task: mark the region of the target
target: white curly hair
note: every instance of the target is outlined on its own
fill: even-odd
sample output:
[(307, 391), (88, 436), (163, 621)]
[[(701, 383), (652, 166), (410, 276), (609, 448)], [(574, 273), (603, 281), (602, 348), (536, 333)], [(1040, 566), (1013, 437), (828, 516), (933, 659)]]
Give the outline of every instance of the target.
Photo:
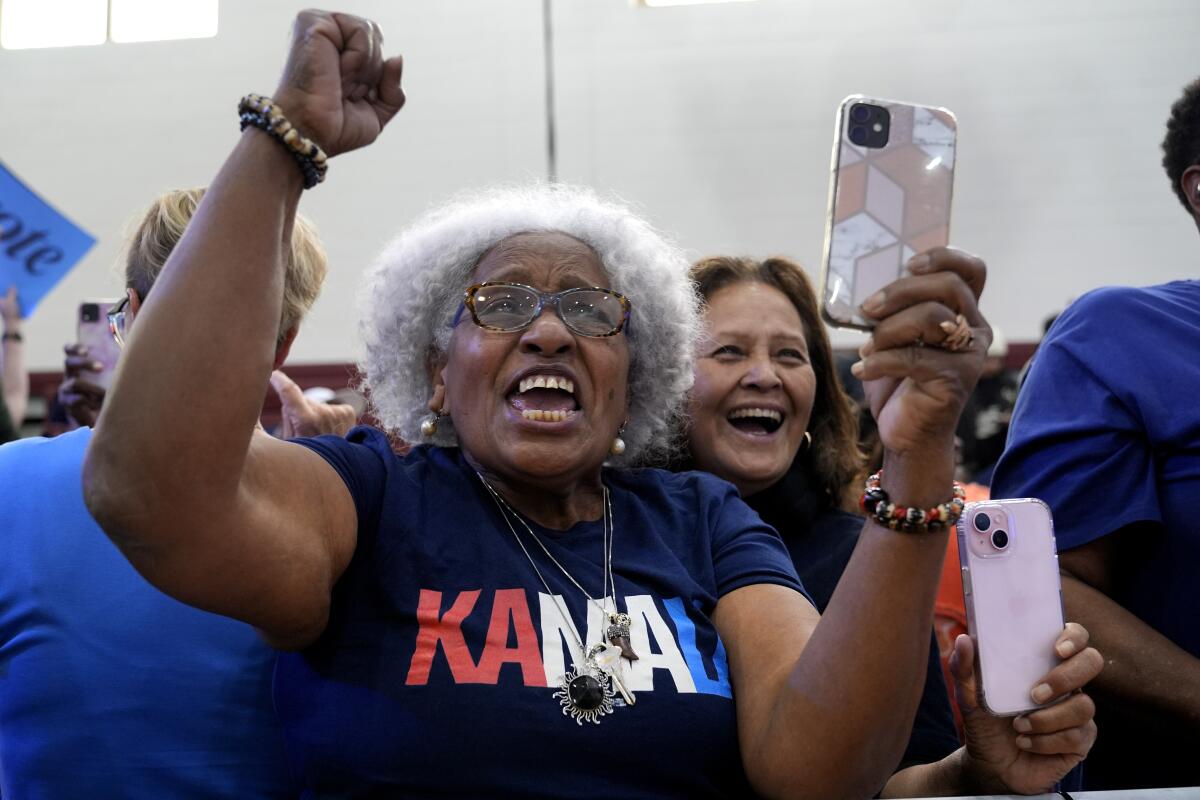
[[(689, 264), (682, 251), (624, 204), (604, 199), (585, 187), (537, 184), (514, 187), (499, 187), (465, 195), (421, 216), (387, 246), (366, 274), (360, 298), (361, 336), (366, 350), (360, 366), (377, 418), (386, 429), (413, 443), (422, 442), (421, 422), (429, 417), (428, 402), (433, 390), (428, 366), (448, 348), (452, 322), (479, 259), (498, 242), (519, 233), (553, 231), (563, 232), (589, 245), (598, 256), (615, 290), (630, 298), (633, 310), (626, 331), (630, 350), (628, 422), (622, 436), (628, 447), (613, 464), (632, 464), (668, 457), (674, 445), (671, 432), (693, 379), (694, 344), (699, 330), (699, 298), (688, 276)], [(458, 444), (452, 423), (443, 417), (431, 442), (445, 447)]]

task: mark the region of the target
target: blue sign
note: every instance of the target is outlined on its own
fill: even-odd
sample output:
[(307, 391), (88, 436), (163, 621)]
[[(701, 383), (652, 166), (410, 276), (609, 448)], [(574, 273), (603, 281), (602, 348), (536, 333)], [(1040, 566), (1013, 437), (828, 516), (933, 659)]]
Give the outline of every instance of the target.
[(0, 294), (7, 292), (9, 286), (16, 285), (23, 316), (28, 317), (44, 296), (79, 262), (95, 243), (95, 238), (78, 227), (30, 190), (0, 162)]

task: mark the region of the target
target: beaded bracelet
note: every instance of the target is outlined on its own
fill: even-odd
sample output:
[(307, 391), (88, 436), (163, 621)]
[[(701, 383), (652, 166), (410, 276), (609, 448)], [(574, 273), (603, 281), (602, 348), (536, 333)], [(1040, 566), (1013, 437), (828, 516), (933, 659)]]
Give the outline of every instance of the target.
[(316, 143), (300, 134), (285, 117), (277, 105), (269, 98), (255, 94), (247, 94), (240, 102), (238, 107), (241, 131), (250, 125), (262, 130), (286, 146), (303, 173), (305, 189), (312, 188), (325, 179), (327, 168), (327, 155)]
[(864, 493), (860, 501), (860, 508), (873, 520), (894, 530), (908, 532), (936, 532), (957, 522), (964, 509), (965, 491), (959, 482), (953, 481), (952, 499), (927, 510), (913, 507), (899, 506), (890, 501), (888, 494), (881, 486), (882, 470), (867, 478)]

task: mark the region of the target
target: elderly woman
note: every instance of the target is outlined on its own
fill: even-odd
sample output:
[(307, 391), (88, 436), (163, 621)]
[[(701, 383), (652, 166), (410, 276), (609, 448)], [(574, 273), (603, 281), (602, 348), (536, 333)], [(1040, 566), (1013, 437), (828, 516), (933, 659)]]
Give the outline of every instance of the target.
[[(776, 536), (716, 478), (621, 467), (654, 449), (691, 380), (690, 350), (698, 319), (681, 256), (628, 211), (564, 189), (491, 195), (431, 214), (396, 241), (368, 281), (364, 329), (367, 382), (382, 422), (404, 436), (441, 442), (397, 458), (377, 431), (292, 443), (251, 436), (267, 377), (280, 293), (280, 251), (304, 186), (320, 182), (329, 157), (370, 144), (403, 104), (400, 59), (383, 60), (378, 27), (349, 15), (305, 12), (298, 19), (287, 67), (272, 102), (249, 96), (243, 103), (243, 133), (143, 312), (89, 453), (84, 485), (90, 507), (122, 551), (152, 583), (186, 602), (249, 622), (283, 650), (276, 674), (276, 700), (297, 769), (314, 796), (389, 793), (411, 796), (739, 796), (868, 796), (881, 787), (902, 751), (920, 691), (931, 611), (946, 535), (936, 524), (904, 533), (870, 522), (847, 574), (854, 589), (819, 619)], [(975, 304), (985, 276), (981, 262), (960, 259), (892, 286), (866, 310), (881, 321), (863, 365), (888, 453), (883, 487), (896, 504), (951, 511), (954, 423), (979, 370), (989, 331)], [(945, 340), (940, 324), (962, 313), (981, 342), (957, 352), (911, 344)], [(191, 426), (170, 424), (180, 396), (193, 398)], [(168, 352), (160, 343), (176, 336), (192, 343), (186, 354)]]
[[(798, 264), (779, 257), (760, 261), (718, 256), (702, 260), (692, 268), (692, 278), (704, 299), (703, 330), (689, 406), (688, 448), (682, 466), (706, 470), (734, 483), (743, 499), (782, 534), (801, 579), (821, 612), (827, 607), (856, 546), (864, 519), (839, 508), (840, 501), (862, 468), (853, 409), (836, 376), (834, 360), (811, 285)], [(972, 641), (965, 635), (958, 639), (953, 663), (968, 745), (959, 750), (936, 649), (933, 643), (920, 705), (901, 769), (886, 783), (883, 796), (1045, 791), (1086, 755), (1095, 737), (1092, 701), (1080, 692), (1054, 707), (1009, 719), (993, 717), (982, 709), (976, 693)], [(1059, 670), (1064, 691), (1076, 689), (1099, 672), (1103, 660), (1093, 648), (1072, 653)], [(1061, 640), (1086, 641), (1086, 631), (1072, 623)], [(962, 258), (958, 253), (940, 251), (935, 258)]]

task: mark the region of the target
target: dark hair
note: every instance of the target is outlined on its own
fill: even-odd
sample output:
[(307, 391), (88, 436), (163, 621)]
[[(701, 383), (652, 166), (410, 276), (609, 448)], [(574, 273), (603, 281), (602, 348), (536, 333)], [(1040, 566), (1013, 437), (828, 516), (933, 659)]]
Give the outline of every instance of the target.
[(1162, 147), (1164, 153), (1162, 163), (1170, 180), (1174, 191), (1190, 214), (1193, 210), (1182, 185), (1182, 174), (1191, 166), (1200, 164), (1200, 78), (1186, 85), (1182, 95), (1172, 106)]
[(840, 502), (849, 483), (859, 476), (864, 458), (857, 445), (858, 425), (854, 403), (845, 392), (837, 376), (834, 358), (827, 334), (819, 313), (816, 295), (810, 282), (798, 264), (786, 258), (774, 257), (760, 262), (746, 258), (718, 256), (703, 259), (692, 266), (691, 277), (702, 297), (707, 300), (720, 289), (740, 283), (753, 282), (765, 284), (781, 291), (794, 305), (803, 323), (811, 362), (816, 379), (816, 390), (809, 428), (813, 443), (796, 458), (808, 457), (816, 484), (828, 494), (835, 505)]

